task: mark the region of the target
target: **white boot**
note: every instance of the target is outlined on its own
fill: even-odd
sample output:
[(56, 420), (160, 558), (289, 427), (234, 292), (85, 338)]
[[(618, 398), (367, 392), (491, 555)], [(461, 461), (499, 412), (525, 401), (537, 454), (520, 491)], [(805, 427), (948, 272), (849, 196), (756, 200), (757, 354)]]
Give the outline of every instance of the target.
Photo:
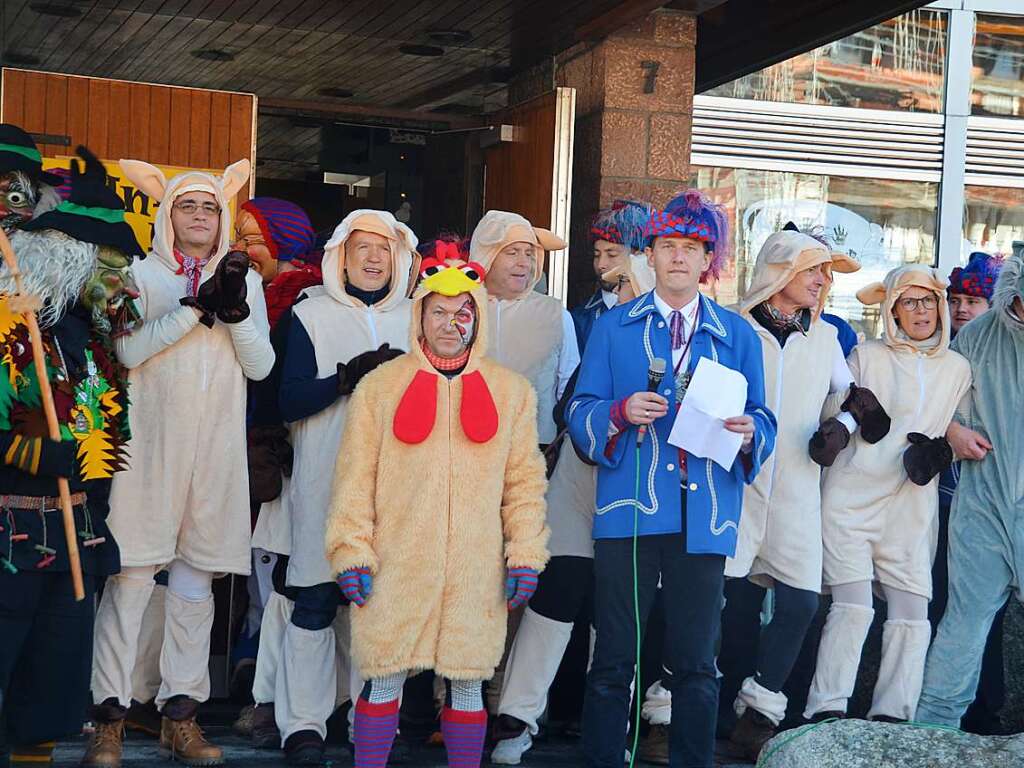
[(275, 717), (283, 742), (292, 734), (304, 730), (311, 730), (326, 738), (326, 722), (332, 713), (337, 695), (334, 630), (330, 627), (319, 630), (307, 630), (290, 623), (286, 627), (275, 693)]
[(141, 703), (151, 702), (156, 696), (161, 683), (160, 668), (160, 658), (163, 641), (165, 618), (165, 597), (166, 587), (156, 583), (143, 616), (139, 637), (135, 664), (132, 673), (132, 698)]
[(257, 705), (274, 702), (276, 682), (285, 632), (295, 604), (284, 596), (276, 592), (271, 592), (263, 612), (253, 686), (254, 701)]
[(865, 606), (849, 603), (832, 602), (821, 637), (813, 680), (808, 696), (804, 716), (807, 720), (821, 712), (837, 711), (846, 712), (849, 698), (853, 694), (863, 646), (873, 621), (874, 609)]
[(929, 620), (887, 620), (883, 625), (881, 664), (868, 717), (885, 716), (901, 720), (910, 720), (914, 717), (922, 687), (925, 662), (931, 638), (931, 628)]
[(132, 693), (132, 672), (137, 654), (140, 629), (154, 586), (151, 571), (148, 578), (130, 578), (122, 575), (109, 578), (95, 619), (95, 636), (93, 650), (92, 681), (91, 686), (95, 703), (101, 703), (110, 698), (116, 698), (121, 706), (129, 707)]
[(184, 695), (198, 702), (206, 701), (210, 694), (209, 656), (214, 612), (214, 599), (212, 594), (200, 600), (194, 601), (182, 598), (169, 588), (166, 592), (165, 630), (160, 662), (161, 685), (156, 702), (158, 708), (162, 708), (165, 702), (173, 696)]
[(538, 733), (537, 721), (546, 708), (548, 691), (555, 677), (571, 637), (573, 626), (572, 622), (561, 622), (542, 616), (527, 606), (508, 657), (498, 709), (499, 715), (509, 715), (526, 723), (531, 736)]
[(748, 677), (744, 681), (733, 705), (737, 716), (741, 716), (749, 708), (753, 709), (771, 721), (774, 726), (778, 726), (785, 716), (788, 699), (782, 692), (774, 692), (762, 687), (753, 677)]

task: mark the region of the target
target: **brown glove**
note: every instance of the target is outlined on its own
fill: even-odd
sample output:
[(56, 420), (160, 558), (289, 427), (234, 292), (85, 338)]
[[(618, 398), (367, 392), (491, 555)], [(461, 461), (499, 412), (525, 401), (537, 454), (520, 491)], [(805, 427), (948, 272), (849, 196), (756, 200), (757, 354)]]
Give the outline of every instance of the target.
[(888, 434), (891, 424), (891, 419), (871, 390), (851, 383), (849, 394), (841, 407), (842, 411), (849, 412), (858, 423), (861, 435), (868, 444), (874, 444), (880, 441)]
[(910, 444), (904, 452), (903, 457), (903, 464), (908, 476), (913, 483), (920, 486), (926, 486), (935, 477), (952, 464), (953, 458), (953, 451), (944, 436), (929, 439), (925, 434), (914, 432), (907, 435)]
[(831, 418), (822, 423), (809, 442), (809, 453), (812, 460), (823, 467), (831, 467), (840, 451), (848, 445), (850, 438), (850, 434), (846, 426), (836, 418)]

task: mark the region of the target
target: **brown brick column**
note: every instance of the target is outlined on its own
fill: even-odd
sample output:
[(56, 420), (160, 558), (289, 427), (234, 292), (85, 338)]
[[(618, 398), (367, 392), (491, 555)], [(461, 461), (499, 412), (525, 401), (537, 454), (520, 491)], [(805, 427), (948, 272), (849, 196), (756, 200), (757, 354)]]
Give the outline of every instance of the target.
[(579, 45), (555, 57), (555, 83), (577, 89), (574, 155), (570, 280), (570, 299), (573, 304), (592, 286), (586, 224), (597, 209), (622, 196), (662, 205), (688, 182), (694, 80), (695, 16), (680, 11), (660, 10), (597, 43)]

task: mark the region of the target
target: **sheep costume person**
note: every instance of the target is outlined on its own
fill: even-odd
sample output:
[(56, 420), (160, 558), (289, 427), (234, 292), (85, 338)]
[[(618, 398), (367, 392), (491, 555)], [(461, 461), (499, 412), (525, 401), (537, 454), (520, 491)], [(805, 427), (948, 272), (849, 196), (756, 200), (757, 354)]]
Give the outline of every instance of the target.
[(859, 290), (856, 297), (865, 305), (881, 305), (883, 337), (858, 344), (849, 358), (850, 368), (860, 385), (871, 388), (891, 419), (891, 431), (876, 444), (868, 444), (861, 434), (854, 435), (849, 446), (825, 474), (822, 489), (823, 580), (833, 597), (819, 647), (816, 668), (805, 712), (805, 718), (843, 717), (854, 688), (861, 651), (873, 619), (872, 592), (877, 590), (889, 605), (883, 629), (881, 665), (868, 717), (887, 722), (905, 721), (914, 718), (931, 632), (927, 611), (932, 592), (931, 569), (937, 534), (938, 475), (953, 459), (944, 436), (958, 404), (971, 385), (971, 367), (961, 355), (949, 349), (950, 322), (945, 293), (949, 282), (934, 268), (913, 264), (891, 270), (882, 283), (873, 283)]
[[(739, 719), (731, 737), (753, 761), (785, 716), (787, 699), (783, 691), (818, 605), (821, 582), (820, 487), (821, 469), (808, 443), (821, 426), (821, 410), (830, 395), (845, 399), (853, 379), (833, 326), (821, 318), (833, 271), (850, 272), (859, 269), (859, 263), (842, 253), (834, 253), (820, 241), (802, 232), (786, 229), (769, 235), (758, 253), (750, 287), (737, 309), (760, 340), (765, 373), (766, 401), (778, 420), (775, 452), (765, 460), (765, 468), (745, 490), (736, 554), (726, 561), (725, 576), (773, 588), (776, 610), (759, 638), (755, 672), (744, 679), (733, 704)], [(854, 414), (841, 414), (846, 436), (858, 428)]]
[(992, 310), (964, 325), (951, 346), (968, 360), (973, 377), (972, 387), (957, 409), (956, 417), (947, 434), (961, 461), (961, 472), (950, 515), (949, 532), (949, 601), (928, 657), (916, 720), (957, 727), (976, 692), (986, 640), (994, 617), (1014, 591), (1019, 601), (1024, 573), (1024, 421), (1021, 386), (1024, 376), (1024, 243), (1015, 242), (1013, 255), (1005, 260), (992, 296)]
[(97, 614), (92, 685), (100, 748), (90, 753), (89, 765), (119, 765), (123, 711), (130, 704), (132, 671), (137, 655), (140, 625), (154, 586), (153, 574), (167, 566), (169, 571), (161, 664), (162, 685), (155, 701), (163, 714), (161, 748), (183, 759), (215, 764), (223, 759), (220, 749), (206, 742), (195, 721), (196, 710), (211, 692), (208, 664), (214, 608), (212, 581), (215, 574), (250, 572), (250, 519), (245, 427), (247, 381), (266, 378), (274, 362), (260, 276), (249, 268), (246, 254), (228, 251), (232, 235), (230, 201), (250, 176), (248, 159), (229, 166), (221, 177), (190, 170), (167, 180), (159, 169), (141, 161), (121, 160), (125, 176), (159, 205), (151, 254), (133, 266), (142, 323), (115, 341), (116, 356), (129, 370), (131, 433), (146, 437), (130, 442), (131, 466), (113, 479), (108, 524), (120, 544), (122, 573), (109, 579)]
[(399, 694), (408, 673), (430, 668), (447, 681), (441, 724), (450, 767), (473, 768), (480, 765), (487, 720), (482, 698), (482, 681), (489, 679), (503, 654), (508, 611), (527, 602), (548, 559), (545, 513), (545, 465), (537, 446), (536, 396), (527, 379), (487, 358), (487, 302), (481, 265), (453, 260), (425, 259), (421, 266), (422, 282), (413, 299), (410, 352), (368, 373), (351, 398), (337, 466), (325, 548), (344, 594), (355, 604), (351, 615), (353, 663), (367, 682), (356, 703), (354, 726), (355, 765), (361, 768), (385, 767), (398, 723)]

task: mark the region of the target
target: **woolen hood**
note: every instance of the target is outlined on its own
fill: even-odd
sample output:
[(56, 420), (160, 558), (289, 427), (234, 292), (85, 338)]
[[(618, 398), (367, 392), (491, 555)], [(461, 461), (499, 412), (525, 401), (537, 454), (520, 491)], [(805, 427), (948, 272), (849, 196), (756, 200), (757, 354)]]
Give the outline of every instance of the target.
[(388, 295), (373, 306), (383, 312), (399, 303), (408, 295), (414, 261), (413, 254), (418, 243), (416, 236), (408, 226), (397, 221), (391, 212), (359, 208), (347, 215), (336, 228), (325, 246), (322, 264), (323, 283), (326, 292), (335, 300), (344, 305), (358, 308), (364, 306), (362, 302), (347, 293), (345, 289), (345, 244), (352, 233), (358, 230), (374, 233), (387, 238), (391, 255), (391, 276)]
[(1007, 314), (1013, 311), (1012, 306), (1015, 299), (1020, 298), (1024, 303), (1024, 256), (1016, 254), (1005, 260), (994, 290), (992, 298), (992, 304), (993, 310), (998, 311), (999, 319), (1012, 331), (1024, 335), (1024, 321), (1018, 322)]
[(533, 244), (539, 252), (534, 260), (534, 273), (526, 288), (518, 298), (522, 298), (530, 293), (541, 279), (543, 274), (545, 252), (566, 248), (568, 243), (547, 229), (533, 226), (528, 220), (516, 213), (494, 210), (490, 210), (484, 215), (472, 234), (470, 245), (470, 259), (480, 263), (488, 272), (496, 256), (502, 249), (515, 242), (525, 242)]
[(154, 223), (154, 233), (151, 250), (169, 268), (177, 270), (179, 265), (173, 254), (175, 239), (171, 218), (171, 208), (176, 198), (185, 193), (195, 191), (205, 192), (213, 195), (221, 210), (218, 235), (213, 254), (203, 270), (204, 274), (211, 274), (232, 243), (233, 235), (230, 202), (248, 179), (251, 167), (248, 159), (243, 159), (227, 167), (221, 177), (198, 171), (186, 171), (167, 180), (162, 170), (146, 162), (122, 159), (119, 164), (126, 177), (138, 188), (159, 205)]
[[(858, 301), (866, 305), (881, 305), (881, 319), (883, 323), (883, 340), (890, 348), (922, 353), (930, 357), (940, 356), (948, 349), (950, 338), (949, 306), (945, 299), (948, 280), (937, 269), (918, 264), (908, 264), (890, 271), (883, 281), (869, 284), (856, 293)], [(920, 341), (911, 340), (899, 330), (893, 311), (894, 306), (902, 294), (911, 287), (919, 287), (932, 291), (937, 298), (939, 340), (937, 344), (928, 340)]]

